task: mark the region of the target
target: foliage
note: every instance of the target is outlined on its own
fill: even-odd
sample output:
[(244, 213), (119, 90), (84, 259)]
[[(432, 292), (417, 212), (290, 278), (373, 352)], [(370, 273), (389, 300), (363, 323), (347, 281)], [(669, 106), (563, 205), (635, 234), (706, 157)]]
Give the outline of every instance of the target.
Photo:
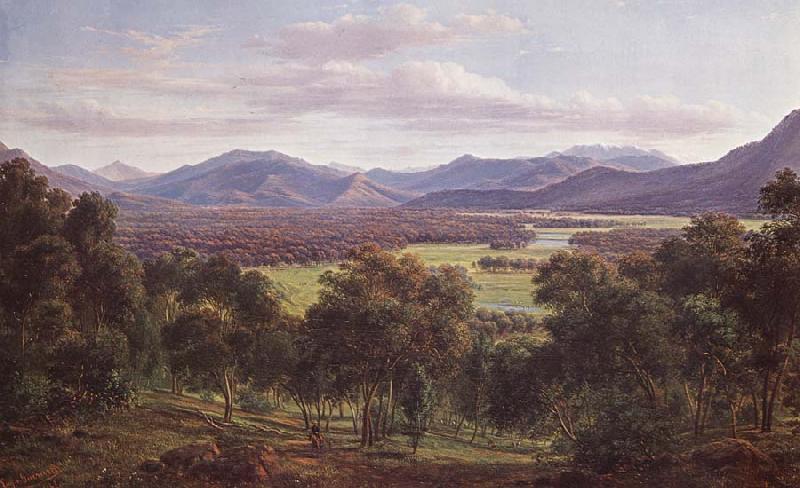
[(639, 465), (643, 462), (652, 462), (660, 455), (670, 451), (674, 445), (675, 435), (675, 427), (673, 419), (667, 410), (643, 403), (626, 392), (614, 388), (600, 391), (593, 395), (591, 403), (594, 411), (589, 424), (578, 431), (575, 453), (576, 462), (587, 464), (601, 472), (607, 472), (621, 466)]
[(405, 387), (400, 402), (407, 424), (407, 432), (411, 439), (414, 454), (416, 454), (419, 443), (427, 431), (433, 415), (436, 399), (433, 381), (423, 365), (416, 363), (411, 366), (411, 373), (406, 379)]
[(678, 233), (672, 229), (624, 228), (605, 231), (579, 231), (569, 238), (569, 243), (584, 252), (598, 254), (608, 259), (615, 260), (624, 255), (638, 251), (650, 253), (656, 250), (663, 240), (673, 237)]

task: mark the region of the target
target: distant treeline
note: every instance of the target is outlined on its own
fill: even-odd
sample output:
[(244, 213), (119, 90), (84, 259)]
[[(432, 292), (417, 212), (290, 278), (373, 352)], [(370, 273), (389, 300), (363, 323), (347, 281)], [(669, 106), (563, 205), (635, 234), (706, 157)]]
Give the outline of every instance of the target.
[(489, 255), (479, 258), (476, 264), (480, 269), (492, 271), (503, 270), (530, 271), (534, 270), (537, 266), (538, 260), (530, 258), (510, 258), (506, 256), (487, 256)]
[(569, 244), (576, 246), (579, 250), (589, 253), (594, 253), (610, 259), (615, 259), (621, 256), (637, 251), (653, 253), (664, 240), (681, 234), (679, 229), (626, 228), (628, 229), (614, 229), (607, 231), (583, 231), (575, 233), (569, 240)]
[(202, 254), (224, 253), (243, 266), (309, 264), (340, 261), (351, 248), (372, 241), (388, 251), (402, 249), (410, 244), (427, 243), (526, 243), (535, 238), (535, 232), (525, 227), (526, 218), (518, 215), (484, 215), (445, 210), (368, 209), (335, 209), (187, 208), (179, 207), (154, 211), (126, 210), (121, 213), (115, 241), (143, 259), (155, 257), (176, 247), (191, 248)]

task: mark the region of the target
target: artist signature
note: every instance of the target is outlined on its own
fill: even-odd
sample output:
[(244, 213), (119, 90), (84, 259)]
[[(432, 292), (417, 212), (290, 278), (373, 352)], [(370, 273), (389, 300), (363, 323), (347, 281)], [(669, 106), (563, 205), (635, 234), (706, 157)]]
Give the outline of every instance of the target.
[(7, 481), (0, 479), (0, 488), (14, 488), (23, 486), (34, 483), (51, 480), (61, 473), (61, 468), (54, 464), (42, 471), (36, 472), (26, 475), (20, 477), (15, 480)]

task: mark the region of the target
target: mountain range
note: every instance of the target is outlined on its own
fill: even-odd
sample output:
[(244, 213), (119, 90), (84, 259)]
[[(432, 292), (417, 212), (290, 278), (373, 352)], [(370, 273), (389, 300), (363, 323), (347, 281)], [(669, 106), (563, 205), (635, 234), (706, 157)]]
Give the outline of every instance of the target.
[(36, 172), (48, 177), (52, 185), (61, 187), (74, 194), (93, 189), (138, 207), (175, 202), (190, 205), (236, 205), (278, 207), (388, 207), (402, 205), (419, 208), (447, 207), (481, 209), (542, 209), (633, 213), (692, 213), (704, 210), (717, 210), (735, 213), (751, 213), (756, 210), (758, 189), (784, 166), (800, 170), (800, 109), (788, 114), (764, 139), (733, 150), (717, 161), (685, 165), (660, 152), (628, 146), (589, 145), (577, 146), (540, 157), (482, 158), (467, 154), (441, 166), (414, 171), (392, 171), (378, 168), (365, 171), (358, 167), (338, 164), (318, 165), (275, 151), (233, 150), (198, 164), (185, 165), (164, 174), (152, 174), (118, 161), (93, 172), (76, 165), (64, 165), (48, 168), (19, 149), (11, 149), (0, 143), (0, 161), (21, 157), (28, 159)]
[(756, 212), (759, 189), (782, 168), (800, 169), (800, 108), (790, 113), (763, 139), (732, 150), (717, 161), (697, 164), (675, 166), (647, 172), (633, 172), (602, 166), (592, 168), (533, 192), (501, 190), (488, 191), (460, 190), (430, 193), (407, 204), (411, 207), (441, 207), (511, 209), (535, 208), (540, 209), (631, 213), (688, 214), (709, 210), (743, 214)]

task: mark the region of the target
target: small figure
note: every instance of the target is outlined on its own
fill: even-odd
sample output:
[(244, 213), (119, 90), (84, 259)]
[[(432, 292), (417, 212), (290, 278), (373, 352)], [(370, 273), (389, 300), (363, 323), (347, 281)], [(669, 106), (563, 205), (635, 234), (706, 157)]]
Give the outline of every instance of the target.
[(311, 432), (310, 436), (313, 448), (317, 449), (321, 449), (323, 447), (324, 441), (319, 425), (317, 423), (313, 423), (311, 428)]

